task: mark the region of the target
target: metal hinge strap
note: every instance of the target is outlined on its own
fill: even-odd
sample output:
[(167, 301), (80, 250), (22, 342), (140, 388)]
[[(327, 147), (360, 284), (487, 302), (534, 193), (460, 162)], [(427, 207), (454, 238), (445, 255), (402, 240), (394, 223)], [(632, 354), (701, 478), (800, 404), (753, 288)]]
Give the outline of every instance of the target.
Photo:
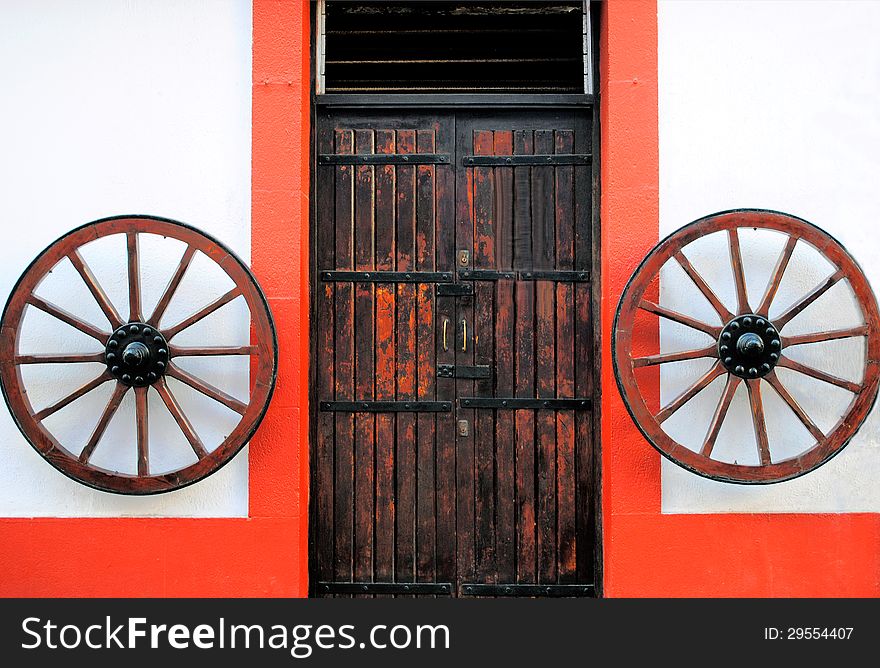
[(460, 269), (458, 273), (460, 278), (466, 280), (514, 280), (516, 277), (516, 272), (511, 271), (485, 270)]
[(317, 587), (318, 593), (327, 594), (411, 594), (434, 595), (452, 595), (452, 583), (400, 583), (378, 582), (318, 582)]
[(318, 165), (342, 165), (353, 164), (376, 165), (413, 165), (436, 164), (451, 164), (451, 158), (449, 154), (363, 154), (359, 155), (351, 154), (318, 154)]
[(448, 412), (452, 410), (452, 402), (448, 401), (320, 401), (319, 405), (320, 411), (341, 412)]
[(591, 154), (532, 154), (530, 155), (465, 155), (462, 162), (466, 166), (537, 166), (549, 165), (553, 166), (564, 165), (589, 165), (591, 161)]
[(474, 294), (474, 286), (470, 283), (465, 284), (459, 283), (439, 283), (436, 288), (436, 296), (470, 296)]
[(592, 407), (590, 397), (574, 398), (550, 398), (546, 399), (534, 398), (512, 398), (461, 397), (459, 403), (461, 408), (527, 409), (574, 410), (588, 410)]
[(320, 270), (319, 274), (322, 281), (329, 282), (360, 282), (383, 283), (451, 283), (454, 277), (452, 272), (422, 272), (414, 271), (408, 272), (386, 271), (358, 271), (336, 270)]
[(459, 269), (458, 274), (460, 279), (469, 281), (520, 280), (534, 281), (545, 280), (560, 282), (585, 282), (590, 280), (590, 272), (586, 270), (533, 270), (517, 272), (509, 271)]
[(461, 594), (469, 596), (500, 596), (549, 597), (582, 597), (595, 595), (595, 585), (549, 585), (527, 584), (487, 584), (469, 583), (461, 585)]
[(443, 378), (481, 379), (487, 379), (491, 377), (491, 368), (487, 365), (479, 365), (473, 366), (449, 364), (438, 364), (437, 369), (437, 376)]

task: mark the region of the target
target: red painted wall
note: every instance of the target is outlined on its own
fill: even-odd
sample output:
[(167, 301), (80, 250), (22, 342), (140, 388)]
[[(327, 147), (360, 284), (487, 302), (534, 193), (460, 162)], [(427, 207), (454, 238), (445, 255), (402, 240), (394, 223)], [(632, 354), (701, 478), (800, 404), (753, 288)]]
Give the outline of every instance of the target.
[(166, 596), (221, 597), (302, 596), (307, 595), (308, 451), (308, 260), (310, 67), (309, 62), (309, 3), (305, 0), (253, 0), (252, 269), (266, 293), (276, 321), (279, 340), (278, 384), (269, 411), (250, 445), (249, 517), (245, 519), (26, 519), (0, 519), (0, 596), (162, 597)]
[[(632, 424), (616, 389), (610, 358), (610, 335), (615, 308), (626, 281), (641, 259), (659, 239), (658, 227), (657, 16), (656, 0), (602, 2), (602, 29), (600, 50), (602, 194), (602, 330), (605, 343), (602, 376), (604, 583), (606, 596), (772, 596), (880, 596), (880, 514), (771, 514), (661, 515), (660, 458)], [(640, 344), (656, 348), (658, 332)], [(655, 387), (659, 395), (659, 375)]]

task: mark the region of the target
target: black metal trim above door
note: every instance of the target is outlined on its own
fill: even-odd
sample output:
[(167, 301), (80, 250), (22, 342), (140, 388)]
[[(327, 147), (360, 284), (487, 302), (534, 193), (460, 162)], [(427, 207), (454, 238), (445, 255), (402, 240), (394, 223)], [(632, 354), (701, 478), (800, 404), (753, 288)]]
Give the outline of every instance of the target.
[(328, 93), (315, 95), (315, 104), (322, 107), (361, 109), (389, 108), (440, 109), (463, 107), (470, 108), (541, 108), (582, 107), (594, 104), (595, 100), (592, 94), (571, 93), (567, 94), (515, 94), (436, 93), (407, 93), (403, 94), (387, 93), (376, 94), (364, 93)]

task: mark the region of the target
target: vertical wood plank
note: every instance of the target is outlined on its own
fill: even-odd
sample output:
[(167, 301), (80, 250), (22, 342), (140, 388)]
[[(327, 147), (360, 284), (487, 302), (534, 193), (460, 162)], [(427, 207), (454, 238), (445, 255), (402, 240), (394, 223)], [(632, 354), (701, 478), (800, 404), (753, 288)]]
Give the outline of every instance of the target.
[[(460, 421), (465, 419), (471, 427), (467, 436), (458, 435), (456, 439), (456, 498), (458, 583), (473, 581), (475, 574), (474, 512), (475, 508), (474, 429), (474, 410), (458, 407), (455, 417)], [(456, 175), (456, 207), (457, 211), (456, 240), (456, 250), (467, 250), (472, 256), (474, 247), (473, 208), (473, 191), (474, 169), (458, 167)], [(462, 351), (462, 320), (473, 324), (473, 299), (457, 299), (456, 304), (456, 316), (452, 326), (452, 345), (455, 351), (455, 364), (473, 364), (473, 347), (471, 342), (466, 351)], [(473, 134), (471, 124), (461, 119), (456, 120), (456, 144), (460, 154), (473, 153)], [(455, 378), (456, 393), (458, 397), (474, 395), (474, 381)]]
[[(354, 473), (354, 415), (345, 413), (335, 413), (336, 452), (335, 475), (336, 498), (340, 500), (334, 507), (335, 548), (335, 580), (350, 581), (354, 573), (352, 564)], [(354, 400), (354, 352), (351, 332), (354, 325), (354, 296), (352, 283), (336, 283), (335, 352), (335, 400)], [(353, 269), (354, 180), (351, 165), (336, 166), (335, 211), (335, 252), (337, 269)], [(336, 129), (335, 134), (336, 154), (353, 154), (354, 139), (352, 130)]]
[[(538, 551), (538, 582), (556, 582), (556, 415), (554, 410), (536, 410), (538, 529), (537, 533)], [(536, 388), (538, 398), (555, 397), (555, 287), (552, 281), (536, 281)], [(554, 167), (535, 167), (532, 172), (532, 219), (536, 266), (550, 268), (555, 267), (555, 216), (553, 178)], [(535, 130), (534, 153), (547, 154), (553, 152), (553, 130)]]
[[(319, 580), (332, 580), (334, 576), (334, 502), (335, 496), (334, 473), (334, 413), (318, 411), (316, 415), (316, 437), (314, 455), (314, 485), (319, 491), (315, 499), (312, 531), (315, 539), (315, 571)], [(333, 282), (318, 282), (316, 286), (315, 312), (316, 352), (316, 381), (315, 396), (318, 401), (335, 399), (335, 322), (335, 288)], [(335, 267), (335, 193), (335, 167), (317, 167), (317, 195), (315, 245), (316, 264), (318, 269)], [(318, 150), (323, 153), (333, 153), (333, 130), (328, 122), (321, 126), (317, 139)]]
[[(496, 412), (495, 425), (496, 497), (495, 503), (496, 519), (496, 569), (499, 582), (516, 582), (515, 543), (516, 509), (514, 412), (505, 410)], [(514, 280), (499, 280), (495, 287), (495, 347), (494, 360), (496, 396), (514, 396)], [(495, 170), (494, 213), (497, 267), (510, 270), (513, 266), (513, 168), (498, 166)], [(494, 154), (509, 155), (513, 153), (513, 131), (494, 131)]]
[[(414, 582), (416, 577), (415, 546), (416, 499), (416, 421), (413, 413), (400, 413), (396, 415), (397, 427), (396, 452), (397, 501), (396, 514), (396, 579), (402, 582)], [(397, 400), (413, 400), (417, 397), (416, 376), (416, 285), (403, 283), (397, 285), (397, 345)], [(416, 188), (414, 167), (400, 165), (397, 169), (397, 271), (405, 271), (414, 269), (416, 233)], [(415, 153), (416, 146), (415, 130), (397, 130), (397, 153)]]
[[(434, 581), (436, 573), (435, 561), (436, 535), (435, 494), (436, 490), (435, 457), (435, 441), (436, 427), (434, 414), (418, 414), (417, 422), (417, 580)], [(436, 361), (433, 284), (417, 284), (417, 302), (418, 314), (417, 323), (418, 399), (423, 400), (433, 400), (435, 396)], [(435, 264), (435, 167), (431, 165), (417, 166), (416, 224), (416, 271), (434, 271)], [(434, 153), (434, 130), (417, 130), (416, 147), (418, 153)]]
[[(437, 576), (438, 581), (452, 582), (456, 581), (455, 452), (455, 411), (436, 414), (437, 526)], [(454, 169), (453, 165), (440, 165), (435, 168), (436, 194), (435, 229), (437, 271), (455, 271), (455, 196)], [(435, 344), (437, 363), (455, 364), (454, 342), (444, 351), (441, 336), (444, 319), (454, 327), (456, 297), (436, 297)], [(438, 152), (455, 153), (452, 117), (446, 117), (436, 124), (436, 148)], [(455, 401), (455, 379), (437, 378), (437, 400)]]
[[(599, 405), (598, 366), (599, 339), (596, 333), (593, 312), (599, 266), (598, 255), (593, 248), (593, 230), (594, 220), (598, 231), (598, 211), (594, 211), (593, 204), (599, 198), (599, 161), (593, 161), (592, 167), (574, 167), (575, 237), (575, 269), (591, 270), (591, 283), (576, 283), (574, 287), (575, 297), (575, 390), (577, 396), (592, 396), (595, 405)], [(597, 570), (596, 521), (596, 497), (598, 493), (594, 443), (598, 443), (598, 423), (594, 421), (592, 411), (577, 411), (575, 418), (576, 539), (577, 582), (594, 582)], [(598, 135), (594, 121), (577, 123), (574, 140), (576, 152), (592, 152), (594, 134)]]
[[(558, 411), (556, 419), (557, 519), (557, 532), (558, 580), (562, 583), (572, 583), (576, 581), (576, 546), (575, 539), (576, 523), (575, 466), (574, 457), (575, 411)], [(574, 284), (560, 282), (556, 288), (556, 359), (557, 393), (559, 397), (575, 397), (574, 356)], [(572, 270), (574, 266), (574, 208), (573, 193), (574, 187), (573, 166), (559, 166), (555, 171), (556, 245), (557, 267), (563, 270)], [(573, 130), (556, 130), (555, 135), (555, 152), (564, 154), (574, 152)]]
[[(395, 498), (394, 481), (394, 460), (395, 419), (393, 414), (381, 413), (376, 415), (375, 470), (375, 580), (385, 582), (394, 581)], [(376, 348), (375, 395), (377, 400), (394, 400), (396, 392), (395, 311), (395, 284), (377, 284), (375, 289), (376, 297)], [(395, 211), (396, 205), (395, 168), (391, 164), (375, 168), (376, 256), (375, 269), (380, 270), (393, 270), (396, 258), (395, 239)], [(376, 129), (376, 153), (395, 153), (395, 130)]]
[[(475, 530), (477, 581), (490, 582), (495, 574), (495, 490), (494, 449), (495, 411), (491, 409), (477, 409), (474, 427), (474, 441), (476, 465)], [(493, 167), (475, 167), (473, 172), (474, 248), (473, 257), (475, 269), (495, 269), (495, 264), (494, 177)], [(478, 280), (475, 284), (475, 302), (473, 328), (474, 336), (474, 364), (491, 366), (494, 358), (494, 327), (493, 318), (495, 285), (491, 282)], [(475, 130), (474, 135), (474, 154), (479, 155), (492, 155), (494, 151), (494, 136), (492, 130)], [(491, 380), (476, 381), (476, 396), (491, 396), (493, 391)]]
[[(374, 489), (374, 461), (375, 413), (355, 413), (354, 571), (355, 581), (368, 581), (372, 579), (373, 563)], [(374, 400), (375, 387), (374, 296), (374, 283), (355, 283), (355, 369), (356, 399)], [(356, 167), (355, 192), (355, 269), (359, 271), (375, 269), (375, 232), (374, 228), (375, 210), (374, 166), (360, 165)], [(360, 154), (373, 154), (375, 138), (373, 130), (355, 130), (355, 153)]]
[[(535, 431), (534, 410), (517, 410), (515, 417), (516, 443), (516, 481), (517, 537), (516, 553), (518, 582), (526, 583), (537, 582), (535, 482)], [(535, 397), (535, 299), (534, 282), (517, 280), (515, 300), (515, 397)], [(514, 267), (519, 270), (533, 268), (532, 251), (532, 239), (530, 167), (515, 167), (514, 172), (515, 199), (514, 204)], [(532, 131), (516, 130), (514, 134), (514, 154), (532, 154), (534, 145)]]

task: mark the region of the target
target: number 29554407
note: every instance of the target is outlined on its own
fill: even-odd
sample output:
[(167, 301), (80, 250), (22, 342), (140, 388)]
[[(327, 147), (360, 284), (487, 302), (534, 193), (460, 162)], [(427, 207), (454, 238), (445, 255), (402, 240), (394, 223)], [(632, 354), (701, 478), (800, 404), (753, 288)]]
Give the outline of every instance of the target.
[(847, 640), (851, 639), (853, 633), (854, 627), (789, 627), (785, 628), (771, 627), (764, 627), (764, 639), (769, 640), (783, 639), (784, 640)]

